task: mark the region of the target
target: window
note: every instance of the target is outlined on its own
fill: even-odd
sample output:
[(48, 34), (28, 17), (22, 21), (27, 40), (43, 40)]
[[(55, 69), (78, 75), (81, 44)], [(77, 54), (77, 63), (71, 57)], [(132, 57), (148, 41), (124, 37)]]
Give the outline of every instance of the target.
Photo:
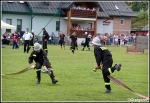
[(60, 31), (60, 21), (56, 21), (56, 31)]
[(124, 19), (121, 19), (121, 23), (123, 26), (124, 23)]
[[(6, 19), (6, 23), (11, 25), (12, 23), (12, 19)], [(11, 29), (6, 29), (6, 33), (7, 32), (11, 33)]]
[(17, 28), (18, 32), (21, 32), (22, 30), (22, 20), (21, 19), (17, 19)]

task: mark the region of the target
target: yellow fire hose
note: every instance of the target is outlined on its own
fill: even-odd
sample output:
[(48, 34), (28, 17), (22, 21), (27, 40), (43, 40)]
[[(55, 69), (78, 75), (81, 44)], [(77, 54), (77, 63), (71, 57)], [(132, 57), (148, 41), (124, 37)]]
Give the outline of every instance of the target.
[(6, 74), (0, 74), (3, 75), (14, 75), (23, 73), (28, 71), (29, 70), (33, 69), (34, 68), (30, 66), (18, 72)]

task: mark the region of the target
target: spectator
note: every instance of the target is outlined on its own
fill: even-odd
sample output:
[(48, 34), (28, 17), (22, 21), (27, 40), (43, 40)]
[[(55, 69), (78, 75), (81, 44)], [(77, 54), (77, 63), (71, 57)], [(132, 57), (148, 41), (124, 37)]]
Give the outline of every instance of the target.
[(3, 35), (2, 38), (2, 45), (3, 43), (2, 47), (5, 48), (7, 44), (7, 40), (5, 35)]
[(113, 34), (110, 34), (110, 45), (113, 45), (114, 43), (114, 39)]
[(18, 35), (16, 31), (14, 31), (13, 36), (13, 44), (12, 49), (13, 49), (16, 48), (14, 49), (19, 49), (19, 47), (17, 43), (18, 39)]
[(51, 41), (51, 36), (49, 35), (48, 45), (49, 44), (51, 44), (52, 40)]
[(33, 35), (33, 36), (30, 41), (30, 50), (32, 47), (34, 51), (34, 45), (33, 44), (34, 40), (33, 42), (34, 38), (35, 34), (34, 35), (34, 31), (33, 29), (31, 34)]
[(29, 47), (30, 43), (30, 41), (33, 37), (33, 35), (29, 32), (29, 28), (27, 28), (25, 33), (24, 33), (22, 37), (24, 44), (24, 53), (27, 52), (28, 53), (30, 49)]
[(119, 37), (117, 33), (115, 36), (114, 34), (114, 41), (115, 45), (119, 46), (118, 45), (118, 41)]
[(52, 32), (51, 39), (52, 44), (55, 44), (55, 40), (53, 39), (55, 39), (55, 35), (54, 32)]

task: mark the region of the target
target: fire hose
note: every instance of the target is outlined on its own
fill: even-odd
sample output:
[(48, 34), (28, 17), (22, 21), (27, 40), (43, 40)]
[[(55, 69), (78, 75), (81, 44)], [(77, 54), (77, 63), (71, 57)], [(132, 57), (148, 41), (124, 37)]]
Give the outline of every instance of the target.
[(1, 74), (4, 75), (14, 75), (23, 73), (28, 71), (34, 68), (30, 66), (28, 67), (27, 67), (24, 69), (18, 72), (6, 74)]
[[(147, 100), (148, 101), (149, 101), (149, 97), (147, 96), (142, 95), (134, 91), (122, 82), (119, 80), (115, 78), (110, 75), (106, 76), (115, 83), (121, 86), (130, 91), (134, 94), (138, 96)], [(101, 67), (100, 65), (100, 69), (101, 71)]]

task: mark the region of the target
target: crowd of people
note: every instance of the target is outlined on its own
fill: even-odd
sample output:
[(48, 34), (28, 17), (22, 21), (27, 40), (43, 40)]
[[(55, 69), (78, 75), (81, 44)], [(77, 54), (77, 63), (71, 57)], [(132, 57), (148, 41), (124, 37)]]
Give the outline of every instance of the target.
[(72, 8), (74, 10), (83, 10), (92, 11), (96, 11), (96, 8), (95, 7), (91, 9), (92, 8), (87, 8), (83, 6), (77, 5), (79, 6), (73, 5)]
[(20, 39), (21, 37), (19, 32), (17, 31), (19, 30), (15, 30), (14, 33), (10, 34), (11, 33), (5, 33), (1, 35), (1, 41), (3, 45), (12, 45), (12, 49), (19, 49), (19, 45)]
[(86, 27), (82, 27), (79, 25), (75, 26), (73, 26), (72, 25), (71, 30), (77, 31), (81, 31), (79, 30), (84, 31), (93, 31), (93, 28), (88, 27), (84, 28)]
[(129, 44), (134, 45), (136, 41), (136, 34), (132, 33), (128, 35), (122, 34), (117, 33), (119, 34), (107, 34), (109, 33), (102, 34), (98, 33), (97, 36), (99, 38), (100, 38), (102, 46), (103, 45), (118, 45), (116, 46), (121, 45), (131, 45)]
[[(124, 45), (134, 45), (136, 41), (136, 34), (132, 33), (128, 35), (122, 34), (116, 33), (118, 34), (110, 34), (106, 33), (104, 34), (97, 33), (97, 35), (96, 35), (101, 41), (101, 45), (117, 45), (115, 46)], [(11, 45), (12, 45), (12, 49), (19, 49), (19, 46), (20, 44), (24, 45), (23, 39), (20, 34), (16, 29), (14, 32), (15, 33), (9, 34), (11, 33), (5, 33), (1, 35), (1, 38), (2, 44)], [(62, 44), (65, 47), (67, 40), (70, 42), (69, 38), (62, 32), (61, 31), (58, 37), (55, 36), (54, 32), (50, 33), (52, 34), (48, 34), (47, 44), (59, 45), (60, 44), (62, 49)], [(29, 43), (29, 48), (33, 48), (33, 43), (36, 42), (37, 42), (41, 44), (43, 43), (43, 39), (42, 41), (43, 36), (34, 35), (34, 30), (32, 30), (31, 34), (33, 35), (33, 39), (30, 39), (33, 41)], [(94, 35), (93, 37), (91, 33), (90, 35), (90, 31), (87, 36), (90, 36), (89, 44), (91, 41), (94, 37)], [(85, 40), (81, 42), (83, 43), (78, 45), (82, 45), (84, 48), (84, 43), (89, 47), (89, 45), (87, 45), (88, 44), (84, 42), (87, 41), (88, 40)], [(61, 36), (62, 33), (64, 36), (65, 42), (62, 42), (62, 40), (60, 36)], [(82, 30), (79, 24), (76, 28), (76, 30)], [(77, 37), (77, 33), (76, 31), (76, 35)], [(84, 49), (85, 48), (81, 49), (84, 50)]]

